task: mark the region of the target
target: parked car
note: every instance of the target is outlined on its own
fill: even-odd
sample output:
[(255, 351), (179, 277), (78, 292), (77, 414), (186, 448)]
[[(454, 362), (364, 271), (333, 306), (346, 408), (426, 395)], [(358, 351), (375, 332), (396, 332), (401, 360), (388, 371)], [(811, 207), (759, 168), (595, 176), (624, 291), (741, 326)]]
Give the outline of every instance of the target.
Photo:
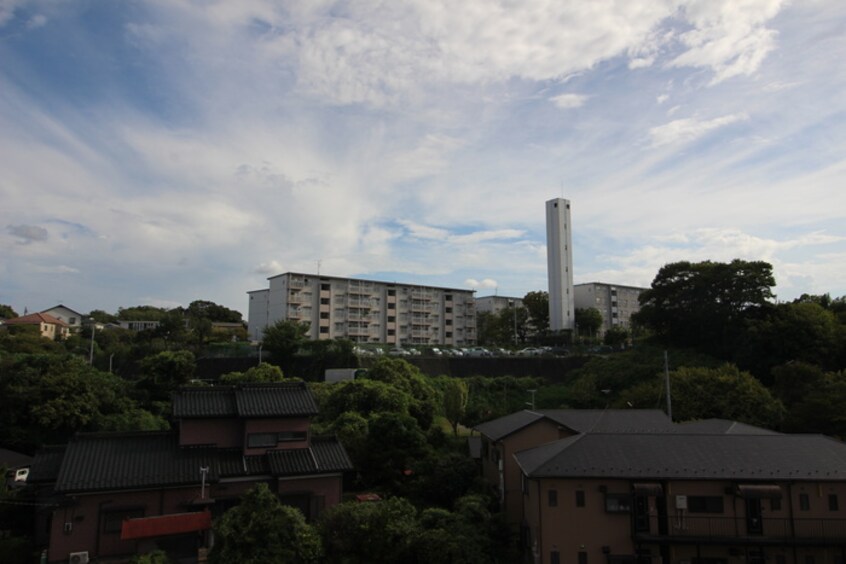
[(412, 354), (410, 351), (402, 348), (395, 347), (390, 349), (387, 354), (390, 356), (396, 356), (400, 357), (411, 356)]
[(517, 356), (540, 356), (544, 353), (543, 349), (538, 348), (534, 347), (527, 347), (516, 352)]
[(494, 355), (484, 347), (476, 346), (478, 347), (471, 347), (466, 350), (465, 355), (469, 357), (488, 357)]

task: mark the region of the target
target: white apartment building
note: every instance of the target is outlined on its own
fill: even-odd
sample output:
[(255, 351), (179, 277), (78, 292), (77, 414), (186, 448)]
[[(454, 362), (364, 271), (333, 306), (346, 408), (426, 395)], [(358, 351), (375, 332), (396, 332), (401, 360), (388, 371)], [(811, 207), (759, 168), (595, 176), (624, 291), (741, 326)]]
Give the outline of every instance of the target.
[(281, 320), (305, 321), (309, 326), (308, 337), (313, 340), (334, 339), (348, 339), (355, 342), (387, 343), (398, 346), (409, 345), (437, 345), (468, 346), (476, 343), (476, 310), (473, 290), (434, 287), (298, 273), (285, 273), (269, 278), (269, 288), (249, 292), (248, 331), (251, 340), (260, 341), (265, 328)]
[(640, 310), (639, 295), (648, 288), (594, 282), (574, 285), (575, 307), (581, 309), (595, 308), (601, 313), (603, 320), (601, 334), (613, 327), (623, 327), (628, 329), (631, 324), (631, 316)]
[(519, 308), (523, 308), (523, 303), (522, 298), (501, 296), (494, 295), (494, 296), (477, 297), (475, 301), (477, 313), (488, 312), (493, 314), (497, 314), (512, 307)]

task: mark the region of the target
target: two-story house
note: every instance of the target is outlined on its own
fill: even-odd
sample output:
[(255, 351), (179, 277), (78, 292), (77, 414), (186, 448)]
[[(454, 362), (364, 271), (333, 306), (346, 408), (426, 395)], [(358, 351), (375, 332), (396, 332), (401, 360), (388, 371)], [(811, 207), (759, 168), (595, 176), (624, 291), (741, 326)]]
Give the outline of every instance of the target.
[(846, 493), (846, 444), (819, 435), (790, 435), (761, 432), (753, 427), (750, 435), (726, 430), (719, 434), (693, 433), (591, 433), (569, 437), (517, 453), (515, 457), (521, 476), (525, 553), (527, 562), (589, 564), (837, 564), (846, 561), (846, 508), (840, 507)]
[(499, 494), (503, 511), (509, 524), (516, 530), (522, 520), (522, 510), (523, 500), (521, 484), (521, 473), (513, 457), (517, 452), (574, 435), (590, 432), (624, 432), (671, 431), (674, 427), (665, 413), (659, 410), (617, 409), (597, 410), (556, 409), (552, 410), (524, 410), (478, 425), (474, 428), (481, 434), (481, 468), (483, 478), (495, 487)]
[(176, 557), (190, 557), (211, 546), (210, 530), (212, 518), (236, 504), (245, 491), (257, 483), (267, 483), (283, 502), (298, 508), (309, 518), (314, 518), (325, 508), (341, 502), (343, 473), (353, 468), (343, 446), (334, 438), (320, 438), (311, 435), (310, 418), (317, 413), (316, 404), (305, 382), (183, 388), (172, 396), (175, 431), (155, 432), (78, 434), (63, 448), (47, 448), (36, 456), (31, 473), (33, 483), (40, 485), (53, 505), (47, 525), (49, 562), (126, 556), (159, 548)]

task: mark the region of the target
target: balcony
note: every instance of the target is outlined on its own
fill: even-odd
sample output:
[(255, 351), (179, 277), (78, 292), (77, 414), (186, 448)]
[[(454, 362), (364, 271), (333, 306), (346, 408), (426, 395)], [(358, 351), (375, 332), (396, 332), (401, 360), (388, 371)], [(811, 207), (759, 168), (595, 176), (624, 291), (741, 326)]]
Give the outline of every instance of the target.
[(666, 534), (656, 534), (654, 519), (650, 531), (634, 531), (634, 539), (643, 542), (659, 542), (699, 544), (745, 544), (774, 545), (789, 544), (808, 545), (831, 544), (846, 544), (846, 519), (810, 518), (791, 519), (787, 518), (753, 518), (669, 516)]

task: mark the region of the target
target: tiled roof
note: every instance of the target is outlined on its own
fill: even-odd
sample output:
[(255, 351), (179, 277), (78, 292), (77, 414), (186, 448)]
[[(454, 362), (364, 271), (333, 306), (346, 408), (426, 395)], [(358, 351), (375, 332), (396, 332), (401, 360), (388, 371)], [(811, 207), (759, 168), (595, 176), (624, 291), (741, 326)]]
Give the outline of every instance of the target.
[(65, 453), (66, 445), (49, 445), (41, 448), (36, 454), (30, 467), (30, 471), (27, 478), (27, 483), (35, 483), (54, 482), (58, 475), (61, 463)]
[(173, 417), (178, 418), (239, 417), (276, 417), (309, 416), (317, 413), (317, 406), (305, 382), (285, 382), (270, 384), (245, 384), (230, 386), (182, 388), (172, 395)]
[(574, 436), (520, 452), (515, 455), (518, 465), (531, 477), (590, 477), (682, 479), (811, 480), (846, 480), (846, 444), (820, 435), (754, 435), (720, 434), (715, 435), (670, 433), (644, 434), (631, 433), (611, 434), (593, 433)]
[(557, 409), (555, 410), (523, 410), (476, 426), (475, 429), (492, 440), (497, 441), (541, 419), (546, 419), (565, 427), (576, 433), (599, 432), (641, 432), (670, 431), (673, 427), (672, 423), (661, 410), (621, 409), (591, 410), (569, 409)]
[(211, 448), (179, 448), (177, 434), (169, 432), (148, 433), (126, 433), (82, 434), (75, 437), (70, 441), (58, 475), (55, 490), (61, 492), (118, 489), (187, 484), (200, 482), (200, 468), (208, 466), (210, 470), (206, 480), (215, 481), (217, 477), (216, 453)]
[(708, 419), (685, 422), (676, 424), (676, 428), (679, 432), (690, 434), (694, 433), (713, 434), (743, 434), (747, 435), (768, 434), (779, 434), (778, 432), (763, 428), (754, 426), (739, 422), (721, 419)]
[(34, 313), (11, 319), (7, 319), (4, 323), (8, 325), (30, 325), (44, 323), (52, 324), (64, 327), (68, 327), (68, 324), (61, 320), (51, 315), (42, 313)]
[(335, 438), (312, 438), (311, 448), (287, 449), (269, 451), (267, 455), (273, 475), (296, 475), (335, 472), (341, 472), (354, 469), (344, 447)]
[(98, 433), (77, 435), (68, 443), (66, 451), (42, 449), (36, 457), (33, 468), (42, 482), (55, 481), (56, 492), (66, 493), (199, 484), (201, 479), (200, 467), (209, 467), (205, 480), (210, 484), (222, 478), (245, 476), (288, 476), (335, 473), (353, 469), (352, 465), (342, 445), (334, 438), (313, 438), (311, 448), (269, 451), (266, 455), (243, 456), (241, 449), (218, 449), (207, 447), (179, 447), (176, 432), (140, 432), (136, 433)]

